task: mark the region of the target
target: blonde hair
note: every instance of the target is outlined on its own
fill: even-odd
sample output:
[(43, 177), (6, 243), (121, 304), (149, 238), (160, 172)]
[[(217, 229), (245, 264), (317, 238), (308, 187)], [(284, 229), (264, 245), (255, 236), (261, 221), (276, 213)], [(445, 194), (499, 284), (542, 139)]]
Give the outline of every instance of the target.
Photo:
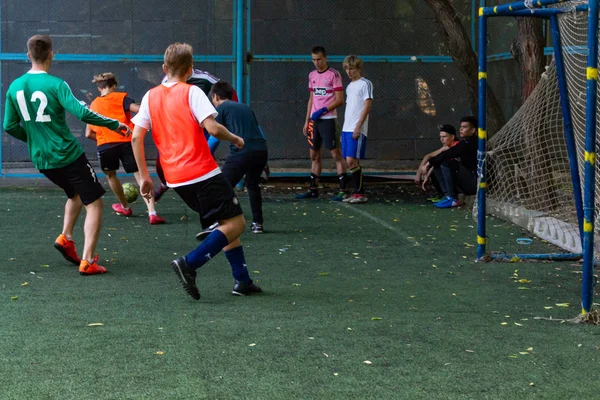
[(98, 75), (95, 75), (93, 81), (92, 79), (92, 83), (96, 83), (98, 87), (98, 88), (103, 89), (107, 87), (113, 87), (117, 86), (117, 80), (115, 76), (112, 72), (106, 72)]
[(360, 57), (359, 57), (355, 55), (349, 55), (344, 59), (343, 63), (343, 67), (345, 68), (347, 67), (356, 69), (361, 70), (363, 69), (363, 62)]
[(177, 42), (169, 45), (164, 54), (164, 64), (169, 75), (180, 77), (186, 74), (193, 64), (193, 55), (192, 48), (189, 44)]

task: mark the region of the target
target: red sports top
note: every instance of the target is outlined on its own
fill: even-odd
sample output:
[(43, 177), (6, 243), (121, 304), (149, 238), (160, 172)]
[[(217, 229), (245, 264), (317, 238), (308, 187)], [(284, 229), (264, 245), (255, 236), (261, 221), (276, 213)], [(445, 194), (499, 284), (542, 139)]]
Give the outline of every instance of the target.
[(195, 180), (219, 168), (211, 154), (208, 144), (204, 136), (204, 132), (193, 114), (189, 104), (189, 92), (191, 85), (180, 82), (170, 87), (160, 85), (150, 90), (148, 97), (148, 108), (152, 124), (152, 133), (155, 144), (159, 152), (166, 181), (170, 184), (179, 184)]
[[(134, 126), (130, 119), (130, 114), (124, 110), (123, 103), (127, 93), (123, 92), (112, 92), (94, 99), (90, 106), (91, 110), (108, 117), (113, 118), (128, 125), (133, 130)], [(91, 128), (96, 134), (97, 145), (100, 146), (107, 143), (131, 142), (131, 137), (125, 137), (105, 127), (91, 125)]]

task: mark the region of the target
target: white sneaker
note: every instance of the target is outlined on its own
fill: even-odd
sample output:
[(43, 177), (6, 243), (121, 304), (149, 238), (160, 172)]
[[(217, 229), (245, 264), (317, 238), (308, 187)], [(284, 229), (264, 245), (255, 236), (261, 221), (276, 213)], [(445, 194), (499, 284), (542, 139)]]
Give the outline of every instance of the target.
[(363, 194), (359, 194), (357, 195), (353, 196), (349, 202), (351, 204), (360, 204), (365, 203), (368, 201), (367, 197)]

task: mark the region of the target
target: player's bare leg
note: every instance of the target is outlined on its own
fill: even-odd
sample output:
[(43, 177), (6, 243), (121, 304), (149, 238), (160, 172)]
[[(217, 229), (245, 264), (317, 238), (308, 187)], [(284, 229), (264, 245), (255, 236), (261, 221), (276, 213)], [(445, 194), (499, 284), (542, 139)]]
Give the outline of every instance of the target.
[(116, 171), (105, 171), (108, 181), (110, 187), (112, 191), (115, 195), (120, 203), (124, 208), (129, 208), (129, 204), (124, 193), (121, 181), (119, 179), (117, 176)]
[(322, 169), (322, 153), (321, 149), (316, 150), (310, 149), (310, 156), (312, 165), (311, 166), (311, 172), (317, 176), (320, 176)]
[(62, 233), (59, 235), (55, 241), (54, 246), (63, 256), (66, 260), (75, 265), (79, 265), (81, 261), (76, 250), (75, 243), (72, 239), (73, 232), (75, 224), (81, 212), (83, 205), (79, 195), (76, 195), (72, 198), (68, 199), (65, 205)]
[(83, 205), (79, 195), (76, 195), (72, 198), (68, 199), (65, 205), (65, 212), (63, 222), (63, 228), (62, 233), (68, 240), (72, 240), (73, 233), (75, 224), (81, 212)]
[(103, 205), (103, 200), (100, 198), (86, 206), (86, 216), (84, 225), (85, 243), (81, 263), (79, 269), (80, 274), (87, 275), (97, 274), (106, 272), (105, 268), (97, 264), (97, 259), (95, 256), (95, 251), (102, 225)]
[[(147, 208), (149, 216), (149, 220), (150, 224), (154, 225), (158, 224), (162, 224), (166, 222), (163, 218), (158, 215), (156, 211), (156, 201), (154, 196), (147, 198), (142, 196)], [(137, 182), (140, 187), (141, 177), (139, 171), (138, 172), (134, 172), (134, 176)]]

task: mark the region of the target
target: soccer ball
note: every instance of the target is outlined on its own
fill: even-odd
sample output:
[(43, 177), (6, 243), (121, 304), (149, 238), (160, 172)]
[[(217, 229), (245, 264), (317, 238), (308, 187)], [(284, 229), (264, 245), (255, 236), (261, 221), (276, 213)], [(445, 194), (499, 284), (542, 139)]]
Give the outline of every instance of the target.
[(128, 202), (128, 203), (132, 203), (135, 202), (139, 195), (139, 192), (137, 187), (131, 183), (126, 183), (124, 184), (123, 185), (123, 191)]

